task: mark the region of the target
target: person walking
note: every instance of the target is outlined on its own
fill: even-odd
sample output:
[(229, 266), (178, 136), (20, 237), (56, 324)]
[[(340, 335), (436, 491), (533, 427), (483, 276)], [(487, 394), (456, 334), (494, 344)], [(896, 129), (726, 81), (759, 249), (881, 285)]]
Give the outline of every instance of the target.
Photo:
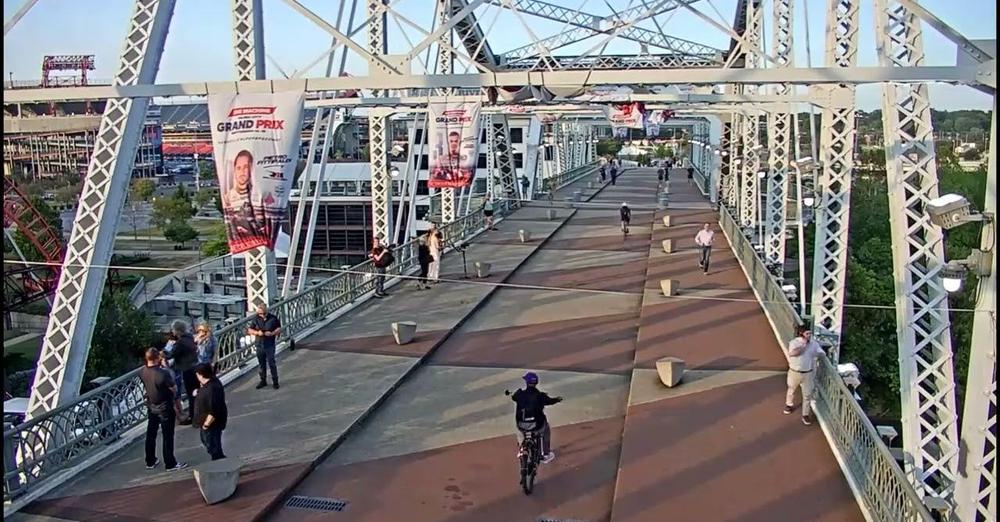
[(623, 202), (620, 208), (621, 228), (624, 234), (628, 235), (631, 216), (631, 209), (628, 207), (627, 202)]
[(483, 205), (483, 211), (485, 220), (486, 230), (497, 230), (494, 224), (494, 205), (492, 199), (492, 195), (486, 199)]
[(255, 336), (257, 361), (259, 365), (259, 373), (260, 381), (255, 389), (261, 389), (267, 386), (267, 370), (270, 369), (273, 388), (277, 390), (280, 388), (275, 360), (276, 340), (281, 331), (281, 324), (278, 317), (268, 312), (267, 304), (259, 303), (257, 307), (257, 313), (254, 317), (247, 331), (251, 335)]
[(611, 179), (611, 183), (612, 185), (616, 185), (616, 181), (618, 174), (618, 168), (617, 166), (613, 164), (610, 170)]
[(689, 184), (693, 183), (693, 179), (694, 169), (693, 165), (688, 157), (684, 157), (684, 165), (686, 169), (687, 173), (687, 179)]
[(197, 346), (197, 360), (199, 364), (214, 364), (216, 355), (217, 342), (213, 334), (209, 325), (205, 322), (200, 322), (196, 329), (195, 341)]
[(145, 353), (145, 366), (139, 370), (139, 377), (144, 386), (147, 411), (147, 426), (145, 438), (145, 462), (147, 470), (155, 468), (160, 462), (156, 455), (156, 441), (158, 432), (162, 432), (162, 454), (166, 471), (174, 471), (186, 468), (188, 464), (177, 461), (174, 454), (174, 436), (177, 417), (173, 407), (177, 391), (171, 376), (161, 366), (161, 352), (155, 348), (148, 348)]
[(226, 458), (222, 446), (222, 434), (227, 425), (228, 413), (225, 397), (224, 387), (217, 377), (211, 365), (202, 363), (195, 367), (196, 377), (200, 385), (196, 398), (193, 422), (200, 430), (201, 441), (213, 461)]
[(715, 234), (710, 223), (705, 223), (700, 231), (695, 235), (695, 243), (700, 247), (701, 251), (699, 266), (705, 275), (708, 274), (711, 252)]
[(420, 267), (419, 277), (417, 281), (418, 289), (429, 289), (430, 287), (427, 279), (430, 265), (433, 259), (425, 237), (420, 237), (418, 240), (418, 254), (417, 256)]
[(606, 180), (606, 174), (607, 174), (605, 165), (601, 165), (599, 171), (600, 175), (601, 183), (604, 183)]
[(188, 405), (188, 412), (187, 419), (181, 424), (186, 425), (190, 424), (190, 419), (193, 414), (194, 398), (194, 391), (199, 387), (194, 373), (194, 368), (198, 362), (197, 345), (187, 323), (180, 320), (172, 322), (172, 331), (176, 338), (176, 342), (173, 349), (174, 370), (179, 373), (183, 382), (184, 391)]
[(438, 229), (436, 223), (431, 223), (430, 228), (427, 233), (427, 242), (432, 259), (429, 266), (429, 278), (432, 284), (437, 284), (439, 279), (441, 259), (443, 252), (443, 235)]
[(387, 263), (386, 264), (387, 249), (381, 245), (381, 241), (379, 237), (373, 237), (373, 245), (368, 256), (372, 261), (375, 271), (375, 288), (374, 297), (381, 298), (387, 295), (384, 289), (384, 286)]
[(786, 356), (788, 361), (789, 367), (786, 380), (787, 388), (785, 406), (783, 413), (787, 415), (795, 411), (794, 398), (796, 389), (801, 387), (802, 401), (802, 422), (806, 425), (812, 424), (811, 400), (814, 388), (814, 371), (817, 357), (824, 352), (817, 342), (812, 339), (812, 332), (808, 326), (801, 325), (796, 328), (796, 337), (789, 342)]

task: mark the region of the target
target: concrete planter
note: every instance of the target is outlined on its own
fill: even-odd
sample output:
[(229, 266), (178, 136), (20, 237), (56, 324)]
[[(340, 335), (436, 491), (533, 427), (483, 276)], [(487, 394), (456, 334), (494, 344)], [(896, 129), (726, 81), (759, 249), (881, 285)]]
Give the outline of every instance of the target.
[(557, 216), (557, 211), (554, 209), (548, 209), (547, 212), (547, 219), (551, 221), (551, 220), (555, 220)]
[(662, 219), (665, 227), (669, 227), (673, 225), (672, 224), (671, 216), (667, 215), (664, 215)]
[(239, 480), (239, 470), (242, 463), (237, 459), (225, 458), (219, 460), (207, 462), (194, 468), (193, 472), (196, 483), (206, 503), (210, 505), (223, 501), (234, 494)]
[(520, 240), (523, 243), (530, 241), (531, 237), (531, 233), (527, 230), (522, 229), (518, 232)]
[(573, 201), (576, 202), (581, 202), (583, 198), (583, 194), (582, 191), (578, 190), (573, 192)]
[(660, 281), (661, 288), (663, 295), (668, 297), (677, 295), (679, 288), (679, 282), (676, 280), (665, 279)]
[(656, 365), (657, 373), (662, 383), (668, 387), (673, 387), (677, 385), (681, 382), (685, 369), (685, 362), (681, 359), (674, 357), (668, 357), (657, 360)]
[(476, 273), (478, 278), (484, 278), (489, 277), (491, 269), (491, 263), (481, 262), (475, 262)]
[(664, 252), (668, 254), (673, 253), (673, 247), (672, 240), (668, 239), (662, 241), (662, 245)]
[(406, 345), (414, 340), (417, 329), (417, 325), (415, 322), (405, 321), (400, 322), (394, 322), (391, 326), (393, 335), (395, 340), (398, 345)]

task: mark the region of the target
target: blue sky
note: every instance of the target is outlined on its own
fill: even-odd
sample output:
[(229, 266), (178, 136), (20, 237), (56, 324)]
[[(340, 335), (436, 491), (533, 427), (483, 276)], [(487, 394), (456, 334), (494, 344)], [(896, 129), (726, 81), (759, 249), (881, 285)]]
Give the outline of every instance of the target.
[[(4, 79), (39, 79), (41, 58), (47, 54), (96, 54), (97, 70), (90, 74), (94, 78), (110, 78), (116, 66), (132, 3), (128, 0), (41, 0), (4, 39)], [(157, 82), (174, 82), (233, 79), (229, 0), (178, 0)], [(265, 47), (269, 56), (267, 77), (282, 78), (275, 62), (288, 74), (306, 67), (330, 47), (329, 35), (279, 0), (264, 0)], [(510, 12), (489, 7), (476, 9), (481, 23), (489, 32), (489, 41), (495, 52), (503, 52), (527, 44), (529, 31), (542, 38), (568, 30), (563, 24), (524, 15), (523, 22)], [(921, 0), (922, 5), (969, 38), (996, 38), (996, 4), (991, 0)], [(824, 30), (827, 0), (795, 0), (796, 34), (796, 64), (807, 65), (804, 10), (808, 9), (812, 64), (822, 65), (825, 41)], [(728, 37), (683, 9), (660, 15), (657, 19), (665, 34), (718, 48), (728, 47)], [(931, 89), (932, 103), (936, 109), (991, 108), (991, 98), (967, 87), (935, 85)], [(859, 65), (876, 64), (872, 0), (862, 0)], [(956, 46), (925, 25), (926, 65), (946, 65), (954, 62)], [(603, 16), (617, 10), (640, 4), (639, 0), (548, 0), (559, 5)], [(435, 0), (401, 0), (392, 2), (397, 11), (428, 31)], [(390, 53), (409, 50), (408, 40), (416, 42), (424, 37), (418, 31), (389, 19)], [(736, 0), (706, 0), (696, 4), (704, 13), (730, 24)], [(334, 24), (339, 3), (334, 0), (302, 0), (304, 5)], [(879, 107), (879, 88), (868, 86), (858, 89), (859, 105), (865, 110)], [(580, 54), (602, 43), (599, 37), (560, 49), (556, 54)], [(638, 45), (617, 39), (606, 46), (605, 53), (637, 53)], [(366, 65), (349, 52), (347, 72), (356, 75), (365, 75)], [(24, 1), (4, 0), (4, 16), (7, 20)], [(308, 70), (306, 76), (323, 76), (326, 60)], [(364, 18), (364, 0), (358, 0), (358, 22)], [(770, 47), (770, 21), (765, 24), (765, 46)], [(649, 20), (641, 25), (656, 29)], [(354, 39), (363, 43), (363, 32)], [(413, 72), (423, 72), (418, 64)], [(770, 12), (770, 1), (764, 7)]]

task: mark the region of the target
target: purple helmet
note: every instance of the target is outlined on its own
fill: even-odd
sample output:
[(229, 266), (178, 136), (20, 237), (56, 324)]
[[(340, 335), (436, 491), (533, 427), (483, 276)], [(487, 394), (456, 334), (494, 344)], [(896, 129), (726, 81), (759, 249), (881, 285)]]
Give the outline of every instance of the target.
[(530, 385), (534, 385), (538, 383), (539, 379), (537, 374), (533, 372), (527, 372), (523, 377), (526, 383)]

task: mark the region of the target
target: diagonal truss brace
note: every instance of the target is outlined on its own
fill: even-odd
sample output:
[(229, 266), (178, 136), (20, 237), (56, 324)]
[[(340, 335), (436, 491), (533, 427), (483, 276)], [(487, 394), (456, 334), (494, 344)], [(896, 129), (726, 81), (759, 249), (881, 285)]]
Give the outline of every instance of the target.
[[(765, 261), (779, 278), (782, 276), (785, 259), (785, 241), (788, 198), (791, 119), (790, 111), (786, 108), (769, 112), (767, 129), (769, 154), (768, 159), (769, 170), (766, 187), (764, 252)], [(793, 0), (773, 0), (773, 28), (772, 48), (778, 62), (778, 67), (789, 67), (793, 61)], [(774, 94), (781, 96), (790, 95), (792, 88), (787, 84), (779, 84), (774, 89)]]
[[(35, 417), (73, 399), (79, 394), (109, 264), (118, 223), (132, 171), (132, 166), (150, 98), (117, 98), (109, 100), (102, 116), (97, 138), (79, 200), (79, 204), (41, 351), (28, 407), (28, 417)], [(134, 5), (118, 70), (114, 79), (114, 86), (149, 84), (155, 81), (175, 4), (174, 0), (137, 0)]]

